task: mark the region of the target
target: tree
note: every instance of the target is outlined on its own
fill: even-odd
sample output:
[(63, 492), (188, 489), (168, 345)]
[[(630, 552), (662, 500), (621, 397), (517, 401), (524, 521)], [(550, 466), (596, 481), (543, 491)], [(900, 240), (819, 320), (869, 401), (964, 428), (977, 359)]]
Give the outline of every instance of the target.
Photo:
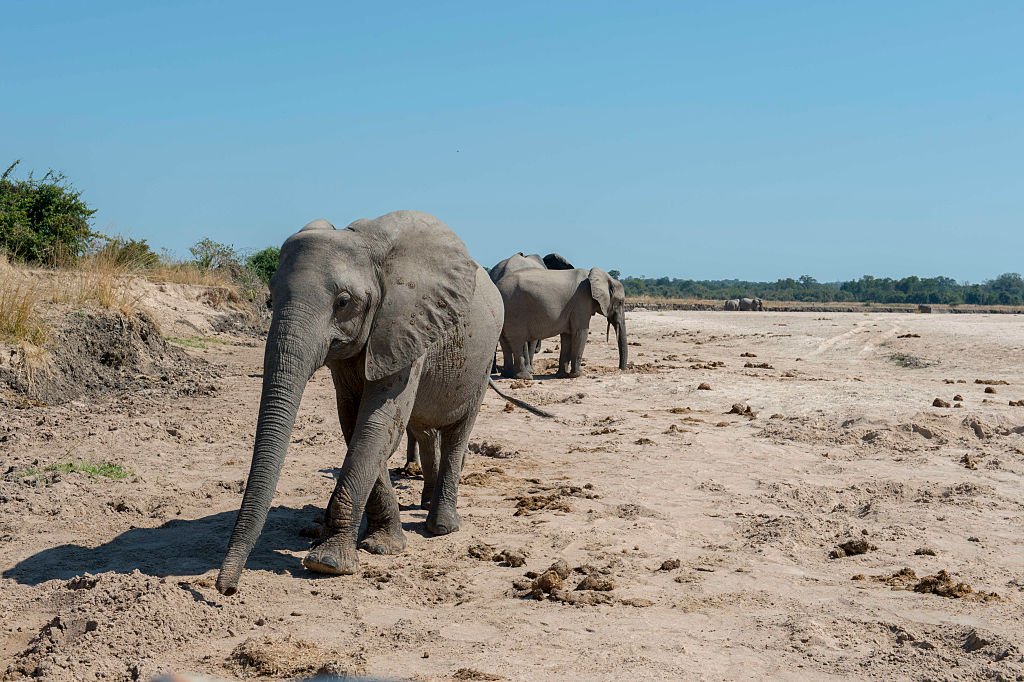
[(278, 267), (280, 255), (280, 247), (271, 246), (257, 252), (249, 257), (246, 262), (246, 268), (261, 279), (265, 284), (269, 284), (270, 279), (276, 271)]
[(95, 234), (90, 227), (90, 220), (96, 211), (88, 206), (64, 175), (51, 169), (40, 179), (35, 179), (31, 171), (25, 180), (11, 179), (11, 175), (20, 161), (11, 164), (0, 178), (0, 247), (16, 259), (37, 262), (78, 259)]
[(608, 273), (612, 278), (616, 279), (620, 279), (621, 277), (621, 273), (618, 269), (613, 269), (608, 271)]
[(214, 269), (238, 264), (238, 255), (233, 246), (216, 242), (209, 238), (204, 238), (190, 247), (189, 250), (193, 257), (194, 264), (205, 269)]

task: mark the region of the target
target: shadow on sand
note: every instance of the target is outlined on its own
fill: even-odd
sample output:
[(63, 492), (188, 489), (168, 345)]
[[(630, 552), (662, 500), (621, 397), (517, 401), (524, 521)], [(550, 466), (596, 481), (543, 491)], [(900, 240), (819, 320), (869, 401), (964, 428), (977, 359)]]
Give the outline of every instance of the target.
[[(65, 580), (86, 573), (118, 572), (129, 573), (135, 570), (154, 577), (177, 575), (200, 575), (212, 569), (219, 569), (237, 512), (233, 510), (191, 520), (173, 519), (156, 528), (137, 528), (124, 532), (108, 542), (93, 548), (70, 544), (50, 548), (28, 557), (2, 573), (3, 578), (12, 579), (22, 584), (34, 585), (53, 579)], [(323, 512), (313, 504), (300, 508), (276, 506), (270, 509), (264, 530), (245, 566), (250, 569), (303, 571), (299, 558), (286, 554), (282, 551), (303, 552), (309, 548), (309, 540), (299, 535), (299, 530), (308, 525)]]

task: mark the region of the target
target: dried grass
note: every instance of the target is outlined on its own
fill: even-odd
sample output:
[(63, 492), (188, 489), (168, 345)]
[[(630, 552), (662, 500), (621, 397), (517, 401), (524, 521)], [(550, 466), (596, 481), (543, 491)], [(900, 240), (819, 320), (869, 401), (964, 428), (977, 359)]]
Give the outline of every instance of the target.
[(0, 254), (0, 339), (24, 342), (40, 347), (47, 339), (49, 330), (40, 312), (40, 305), (43, 299), (42, 293), (37, 285), (29, 279), (25, 278), (18, 269), (10, 265), (4, 255)]
[(53, 303), (69, 303), (83, 305), (98, 305), (104, 308), (119, 310), (126, 314), (132, 314), (138, 306), (139, 297), (132, 293), (133, 268), (130, 264), (118, 263), (114, 255), (107, 251), (101, 251), (82, 258), (72, 266), (52, 270), (48, 278), (49, 288), (49, 300)]
[(161, 263), (155, 267), (140, 273), (151, 281), (193, 285), (227, 287), (234, 290), (235, 288), (228, 274), (224, 272), (203, 268), (190, 263)]

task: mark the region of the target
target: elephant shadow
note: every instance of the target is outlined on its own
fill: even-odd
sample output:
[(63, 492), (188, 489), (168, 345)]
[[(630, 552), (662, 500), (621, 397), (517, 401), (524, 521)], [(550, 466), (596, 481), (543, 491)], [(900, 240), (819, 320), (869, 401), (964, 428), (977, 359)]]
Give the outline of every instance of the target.
[[(135, 570), (153, 577), (200, 575), (219, 567), (238, 512), (232, 510), (190, 520), (173, 519), (156, 528), (133, 528), (96, 547), (67, 544), (46, 549), (24, 559), (0, 574), (21, 584), (34, 585), (53, 579), (65, 580), (87, 573), (130, 573)], [(323, 512), (313, 504), (300, 508), (276, 506), (269, 511), (265, 528), (246, 564), (246, 568), (273, 571), (303, 571), (299, 558), (285, 552), (303, 552), (309, 548), (309, 540), (299, 535), (299, 530), (310, 523)]]

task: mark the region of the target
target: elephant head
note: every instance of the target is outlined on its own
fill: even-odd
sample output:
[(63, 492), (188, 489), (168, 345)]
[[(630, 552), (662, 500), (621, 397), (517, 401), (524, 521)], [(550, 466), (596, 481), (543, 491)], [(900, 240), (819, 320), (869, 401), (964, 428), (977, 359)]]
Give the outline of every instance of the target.
[[(616, 329), (620, 370), (627, 370), (628, 352), (628, 346), (626, 334), (624, 302), (625, 304), (625, 294), (623, 285), (600, 268), (592, 268), (589, 272), (588, 279), (592, 296), (600, 313), (606, 317), (609, 330), (612, 326)], [(609, 333), (606, 329), (606, 338)]]
[(252, 461), (243, 499), (216, 585), (223, 594), (233, 594), (246, 560), (262, 530), (275, 491), (303, 391), (313, 372), (328, 362), (351, 362), (369, 382), (388, 377), (409, 366), (444, 334), (451, 333), (470, 308), (476, 285), (476, 265), (457, 236), (433, 216), (413, 211), (397, 211), (372, 220), (358, 220), (341, 231), (325, 220), (313, 221), (285, 241), (281, 251), (280, 264), (270, 283), (273, 315), (266, 345), (262, 390)]

